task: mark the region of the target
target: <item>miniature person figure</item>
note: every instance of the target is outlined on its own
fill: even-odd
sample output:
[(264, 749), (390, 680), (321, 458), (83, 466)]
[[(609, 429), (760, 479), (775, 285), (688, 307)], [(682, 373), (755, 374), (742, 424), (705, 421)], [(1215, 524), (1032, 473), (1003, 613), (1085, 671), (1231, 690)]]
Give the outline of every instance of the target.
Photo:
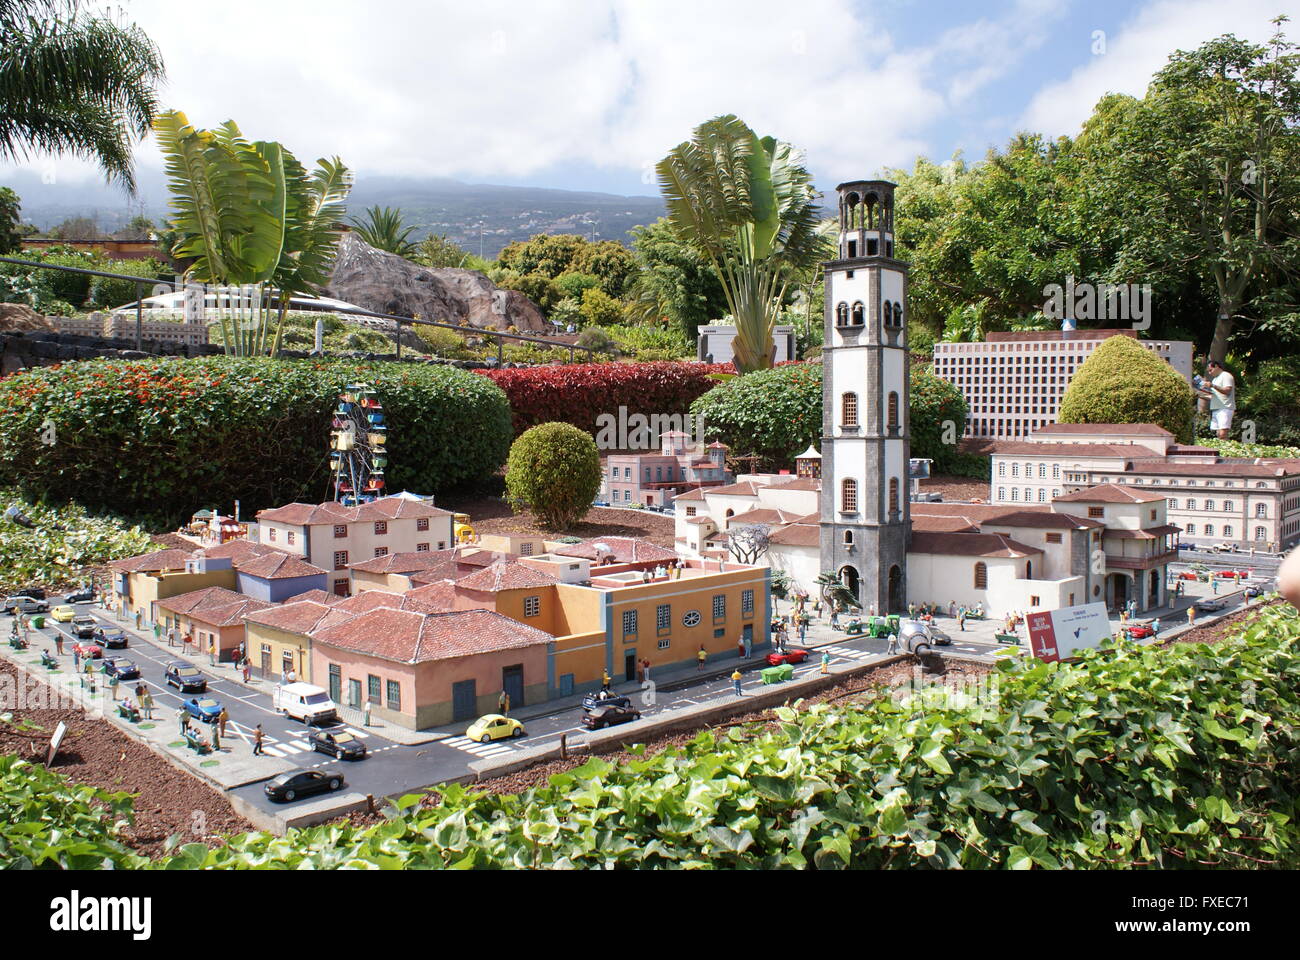
[(254, 731), (253, 756), (263, 755), (263, 740), (264, 736), (262, 726), (259, 722)]
[(828, 674), (829, 670), (830, 658), (829, 652), (824, 651), (821, 658), (821, 672), (823, 675)]
[(748, 660), (752, 655), (752, 638), (748, 633), (742, 634), (742, 640), (744, 648), (744, 657)]
[(500, 694), (498, 700), (498, 712), (503, 716), (508, 716), (508, 712), (510, 704), (510, 699), (508, 693), (503, 690)]
[(957, 612), (957, 619), (960, 631), (964, 632), (965, 630), (966, 612), (964, 607)]
[(177, 718), (179, 723), (181, 736), (183, 737), (188, 733), (189, 723), (189, 713), (183, 706), (177, 710)]
[(742, 635), (737, 639), (738, 655), (741, 659), (745, 658), (745, 647), (744, 636)]
[(799, 622), (799, 635), (801, 643), (806, 642), (806, 636), (808, 624), (806, 620), (801, 618)]
[(1211, 579), (1213, 595), (1217, 595), (1218, 591), (1219, 581), (1217, 577), (1212, 577)]
[(111, 702), (116, 702), (119, 683), (119, 677), (114, 673), (109, 679), (109, 683)]
[(249, 683), (251, 674), (251, 665), (249, 660), (246, 657), (243, 662), (243, 679), (246, 684)]
[(208, 650), (210, 665), (215, 666), (216, 660), (216, 649), (215, 638), (212, 638), (209, 643)]
[(889, 640), (886, 653), (892, 655), (898, 652), (899, 635), (895, 632), (891, 632), (889, 635)]
[[(80, 652), (75, 644), (73, 650), (74, 668), (74, 672), (80, 672)], [(56, 642), (60, 648), (62, 643), (61, 635), (60, 633), (59, 638)]]
[(57, 632), (55, 639), (56, 650), (59, 656), (64, 655), (63, 645), (64, 641), (62, 632)]
[(839, 616), (839, 608), (838, 604), (834, 604), (831, 609), (830, 620), (830, 625), (834, 630), (839, 628), (838, 618)]
[(602, 668), (602, 690), (609, 691), (612, 682), (612, 679), (606, 668)]
[(649, 683), (650, 681), (651, 663), (646, 658), (643, 662), (643, 683)]
[(141, 709), (146, 719), (152, 720), (152, 714), (154, 703), (151, 692), (142, 683), (138, 697)]
[(1152, 628), (1152, 634), (1153, 638), (1158, 636), (1160, 628), (1160, 622), (1159, 618), (1155, 618), (1152, 622), (1151, 626)]
[(707, 659), (707, 654), (703, 644), (700, 644), (697, 656), (697, 671), (702, 670)]
[(372, 725), (372, 704), (368, 699), (363, 706), (363, 725), (368, 727)]
[(955, 601), (950, 601), (949, 608), (949, 619), (955, 619), (957, 615), (957, 611)]
[(1188, 608), (1187, 615), (1189, 627), (1195, 624), (1196, 611), (1194, 605)]
[(159, 641), (161, 636), (161, 624), (156, 622), (155, 622), (153, 626), (153, 631), (155, 642)]
[(214, 724), (212, 728), (212, 750), (217, 751), (221, 750), (220, 743), (220, 732), (217, 724)]
[(742, 695), (741, 681), (742, 675), (740, 671), (736, 669), (731, 676), (735, 694), (738, 696)]
[(224, 705), (223, 705), (218, 715), (216, 724), (217, 728), (220, 732), (221, 736), (225, 736), (226, 732), (226, 725), (229, 719), (229, 715)]

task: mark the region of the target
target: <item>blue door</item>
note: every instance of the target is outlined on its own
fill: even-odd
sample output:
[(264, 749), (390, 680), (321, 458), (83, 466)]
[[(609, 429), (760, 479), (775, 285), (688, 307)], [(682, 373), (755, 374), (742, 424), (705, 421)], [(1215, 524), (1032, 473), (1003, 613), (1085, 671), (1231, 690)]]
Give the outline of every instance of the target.
[(477, 715), (477, 702), (475, 681), (471, 679), (453, 684), (453, 720), (458, 721), (475, 719)]
[(575, 679), (574, 673), (560, 675), (559, 696), (570, 696), (574, 693)]

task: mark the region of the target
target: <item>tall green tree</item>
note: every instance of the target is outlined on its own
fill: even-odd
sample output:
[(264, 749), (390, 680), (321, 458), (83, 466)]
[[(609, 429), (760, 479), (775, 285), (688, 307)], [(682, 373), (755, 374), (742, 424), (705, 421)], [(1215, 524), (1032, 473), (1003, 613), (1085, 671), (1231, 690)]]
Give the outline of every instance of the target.
[(378, 249), (404, 257), (408, 257), (417, 251), (417, 245), (409, 239), (416, 227), (412, 225), (405, 225), (401, 209), (375, 205), (365, 210), (363, 219), (354, 218), (350, 221), (357, 235), (369, 245)]
[(149, 132), (158, 106), (154, 87), (165, 75), (160, 51), (138, 26), (126, 24), (77, 0), (0, 0), (0, 159), (19, 160), (35, 152), (68, 153), (96, 162), (109, 178), (135, 192), (132, 143)]
[(775, 350), (771, 331), (784, 307), (787, 288), (798, 272), (826, 259), (829, 243), (818, 222), (818, 195), (800, 152), (790, 144), (758, 135), (732, 114), (711, 119), (696, 128), (691, 139), (676, 146), (656, 167), (670, 222), (678, 236), (704, 254), (717, 272), (737, 331), (733, 344), (736, 366), (742, 373), (772, 366)]
[(633, 229), (633, 249), (639, 268), (629, 292), (629, 313), (640, 322), (657, 323), (665, 319), (678, 328), (689, 343), (695, 343), (700, 326), (719, 319), (728, 312), (727, 299), (716, 271), (706, 256), (680, 239), (667, 219), (661, 219), (652, 224)]
[[(285, 147), (272, 141), (246, 141), (232, 120), (211, 131), (194, 129), (180, 111), (168, 111), (158, 117), (154, 127), (165, 158), (172, 200), (170, 257), (189, 261), (186, 277), (207, 283), (258, 288), (260, 305), (250, 323), (232, 324), (222, 315), (222, 330), (228, 352), (245, 355), (273, 352), (279, 348), (289, 296), (314, 290), (326, 281), (338, 238), (338, 226), (351, 185), (351, 174), (338, 158), (320, 160), (310, 173)], [(271, 314), (279, 312), (272, 339)]]
[(23, 235), (23, 227), (20, 214), (21, 204), (19, 196), (9, 187), (0, 187), (0, 255), (7, 255), (20, 249), (20, 242)]
[(1282, 35), (1283, 16), (1274, 21), (1278, 29), (1268, 45), (1252, 44), (1227, 34), (1189, 51), (1177, 51), (1154, 79), (1143, 99), (1112, 95), (1101, 102), (1079, 138), (1094, 182), (1091, 203), (1100, 220), (1115, 225), (1156, 217), (1164, 229), (1127, 231), (1116, 255), (1128, 273), (1149, 275), (1174, 268), (1197, 277), (1212, 294), (1215, 313), (1209, 339), (1209, 355), (1223, 361), (1234, 333), (1246, 322), (1288, 338), (1300, 338), (1300, 305), (1297, 293), (1300, 237), (1300, 51)]

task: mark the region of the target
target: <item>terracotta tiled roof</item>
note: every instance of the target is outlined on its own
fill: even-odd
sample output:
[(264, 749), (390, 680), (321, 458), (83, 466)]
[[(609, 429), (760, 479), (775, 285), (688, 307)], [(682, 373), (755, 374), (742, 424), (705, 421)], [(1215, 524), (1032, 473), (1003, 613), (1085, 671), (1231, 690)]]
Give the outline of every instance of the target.
[(771, 508), (755, 508), (730, 518), (730, 523), (763, 524), (786, 523), (796, 522), (798, 515), (792, 512)]
[(1166, 524), (1161, 526), (1135, 530), (1122, 529), (1106, 530), (1105, 538), (1128, 539), (1157, 539), (1165, 535), (1179, 533), (1183, 529), (1179, 526)]
[(324, 574), (328, 572), (299, 557), (277, 551), (270, 554), (235, 563), (235, 567), (240, 573), (266, 580), (299, 578)]
[(451, 580), (438, 580), (407, 591), (406, 596), (425, 604), (435, 609), (444, 610), (454, 609), (456, 604), (456, 584)]
[(920, 502), (909, 504), (915, 529), (918, 519), (926, 517), (955, 517), (977, 525), (998, 525), (1061, 529), (1105, 526), (1103, 522), (1087, 518), (1072, 516), (1054, 511), (1050, 505), (999, 505), (956, 502)]
[(1109, 483), (1103, 483), (1079, 491), (1056, 498), (1056, 502), (1077, 503), (1099, 502), (1116, 503), (1132, 503), (1161, 501), (1167, 499), (1164, 493), (1148, 492), (1140, 488)]
[(218, 586), (209, 586), (156, 601), (159, 607), (172, 612), (188, 614), (203, 607), (226, 605), (244, 599), (244, 595), (232, 590)]
[(578, 543), (564, 546), (553, 551), (555, 555), (578, 557), (594, 560), (599, 556), (594, 545), (603, 543), (610, 548), (614, 561), (619, 563), (642, 562), (660, 562), (677, 559), (675, 551), (660, 547), (640, 539), (625, 537), (600, 537)]
[(1086, 458), (1120, 459), (1151, 455), (1153, 451), (1137, 443), (1060, 443), (1002, 440), (990, 440), (971, 438), (962, 441), (959, 447), (961, 451), (981, 455), (1016, 456), (1051, 458), (1064, 460)]
[(178, 549), (165, 549), (133, 557), (112, 561), (109, 567), (122, 572), (152, 572), (176, 570), (184, 570), (187, 561), (197, 552)]
[(502, 560), (517, 560), (519, 555), (500, 551), (477, 550), (469, 553), (461, 553), (457, 555), (456, 560), (458, 566), (473, 568), (482, 568)]
[(485, 592), (495, 592), (520, 589), (533, 589), (551, 585), (558, 582), (555, 577), (520, 563), (512, 561), (499, 561), (481, 570), (461, 578), (457, 582), (457, 588)]
[(713, 487), (707, 490), (708, 494), (731, 496), (747, 496), (754, 497), (758, 496), (756, 488), (758, 485), (751, 482), (742, 482), (723, 486)]
[(475, 610), (427, 613), (387, 609), (378, 609), (316, 632), (312, 642), (402, 663), (417, 663), (456, 658), (497, 651), (525, 648), (551, 642), (554, 638), (549, 634), (488, 610)]
[[(1300, 460), (1288, 459), (1269, 459), (1257, 461), (1220, 461), (1213, 463), (1170, 463), (1157, 460), (1136, 460), (1130, 464), (1126, 464), (1123, 473), (1150, 476), (1158, 475), (1202, 477), (1216, 479), (1224, 476), (1270, 478), (1300, 474)], [(1112, 472), (1110, 468), (1103, 472)]]
[(259, 624), (292, 633), (308, 635), (322, 623), (332, 610), (331, 605), (311, 600), (299, 600), (276, 605), (266, 609), (245, 613), (246, 622)]
[(325, 590), (319, 589), (312, 589), (293, 596), (284, 601), (285, 604), (302, 601), (310, 601), (328, 605), (341, 601), (343, 597)]
[(247, 614), (273, 608), (280, 605), (245, 596), (234, 602), (218, 605), (203, 605), (189, 612), (190, 618), (214, 626), (230, 626), (241, 623)]
[(1173, 434), (1156, 424), (1150, 423), (1056, 423), (1043, 426), (1034, 431), (1034, 435), (1094, 435), (1112, 434), (1173, 437)]
[(333, 612), (352, 614), (358, 614), (382, 607), (397, 609), (413, 609), (417, 611), (427, 611), (429, 608), (418, 600), (406, 594), (398, 594), (376, 589), (367, 589), (341, 600), (330, 606)]
[(971, 533), (946, 533), (913, 531), (908, 553), (999, 558), (1021, 558), (1041, 554), (1040, 550), (997, 534)]
[(820, 526), (806, 523), (793, 523), (771, 533), (769, 541), (780, 545), (797, 546), (818, 546), (820, 542)]
[(441, 517), (450, 516), (449, 512), (435, 507), (425, 502), (397, 496), (392, 496), (348, 508), (336, 502), (328, 502), (316, 505), (300, 503), (293, 503), (277, 508), (258, 511), (257, 520), (294, 525), (316, 525), (375, 521), (427, 517)]
[(956, 515), (950, 516), (936, 516), (920, 515), (914, 513), (911, 518), (912, 530), (916, 532), (952, 533), (957, 532), (979, 532), (979, 523), (970, 517)]
[(711, 516), (704, 515), (690, 517), (685, 519), (685, 522), (689, 524), (698, 524), (715, 523)]
[(704, 502), (703, 487), (694, 487), (679, 494), (673, 498), (673, 502)]
[(392, 574), (407, 574), (419, 572), (445, 571), (442, 576), (447, 576), (455, 573), (456, 555), (455, 549), (435, 551), (399, 552), (351, 564), (350, 569), (369, 573)]

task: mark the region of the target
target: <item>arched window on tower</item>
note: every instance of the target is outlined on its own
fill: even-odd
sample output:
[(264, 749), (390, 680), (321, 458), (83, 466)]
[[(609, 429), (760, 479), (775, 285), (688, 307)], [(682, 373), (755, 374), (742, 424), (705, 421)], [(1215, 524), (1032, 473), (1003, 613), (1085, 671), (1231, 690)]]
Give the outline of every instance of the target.
[(887, 404), (887, 424), (891, 434), (896, 434), (899, 428), (899, 397), (897, 392), (890, 392)]
[(851, 530), (845, 530), (843, 534), (843, 542), (845, 546), (853, 546), (855, 542), (854, 535)]
[(836, 306), (836, 324), (839, 326), (847, 326), (849, 322), (849, 309), (847, 303), (841, 302)]
[(888, 328), (892, 327), (892, 307), (889, 301), (884, 301), (882, 308), (882, 322), (884, 327)]
[(847, 513), (855, 513), (857, 510), (857, 483), (855, 479), (847, 478), (842, 481), (841, 490), (841, 511)]
[(858, 397), (856, 393), (852, 392), (848, 392), (842, 395), (842, 408), (841, 425), (844, 427), (855, 428), (859, 426), (858, 417)]
[(903, 313), (902, 306), (900, 302), (895, 301), (893, 304), (894, 327), (903, 328)]
[(852, 324), (855, 326), (862, 326), (865, 322), (865, 308), (863, 303), (859, 301), (854, 303), (852, 310)]

